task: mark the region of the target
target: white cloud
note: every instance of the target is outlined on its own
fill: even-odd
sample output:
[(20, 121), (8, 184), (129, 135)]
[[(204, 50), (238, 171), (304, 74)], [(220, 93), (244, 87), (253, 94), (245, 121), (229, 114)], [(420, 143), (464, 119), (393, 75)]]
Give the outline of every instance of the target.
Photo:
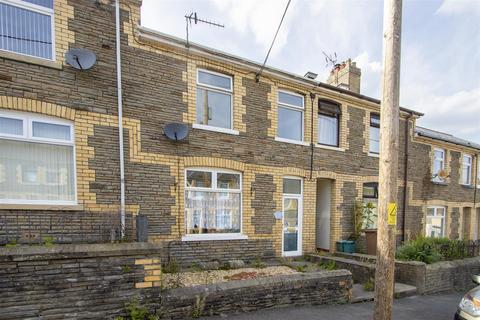
[(418, 100), (418, 105), (421, 106), (421, 110), (426, 113), (426, 117), (419, 119), (419, 124), (423, 125), (467, 139), (480, 142), (480, 110), (478, 107), (478, 101), (480, 101), (480, 87), (467, 91), (461, 91), (448, 96), (436, 95), (427, 95)]
[[(228, 26), (234, 28), (241, 36), (253, 36), (254, 42), (259, 46), (265, 50), (269, 48), (284, 12), (287, 1), (271, 0), (264, 0), (260, 1), (256, 0), (214, 0), (214, 3), (222, 14)], [(273, 48), (271, 54), (274, 55), (281, 51), (287, 40), (295, 9), (294, 1), (292, 1), (287, 12)]]
[(480, 1), (476, 0), (444, 0), (440, 7), (436, 11), (437, 14), (447, 15), (460, 15), (469, 14), (480, 15)]

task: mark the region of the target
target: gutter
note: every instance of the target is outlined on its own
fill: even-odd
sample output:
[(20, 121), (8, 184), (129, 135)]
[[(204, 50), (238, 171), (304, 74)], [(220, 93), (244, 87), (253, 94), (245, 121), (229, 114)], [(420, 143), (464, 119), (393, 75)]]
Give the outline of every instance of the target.
[(121, 68), (121, 49), (120, 26), (120, 11), (119, 0), (115, 0), (116, 31), (116, 62), (117, 84), (117, 92), (118, 114), (119, 142), (120, 175), (120, 217), (121, 229), (120, 231), (122, 240), (125, 236), (125, 185), (124, 162), (124, 152), (123, 129), (123, 102)]
[[(249, 69), (256, 73), (262, 65), (254, 61), (230, 54), (211, 48), (190, 42), (187, 44), (183, 39), (147, 28), (142, 26), (138, 26), (139, 37), (145, 40), (161, 43), (179, 48), (183, 50), (210, 57), (214, 59), (236, 64)], [(265, 65), (263, 72), (288, 81), (294, 81), (302, 85), (309, 86), (313, 85), (333, 92), (339, 95), (343, 94), (352, 97), (378, 105), (380, 105), (380, 100), (331, 85), (317, 81), (310, 80), (292, 73), (288, 72)], [(420, 117), (425, 114), (406, 108), (400, 107), (401, 111), (408, 114), (413, 114)]]

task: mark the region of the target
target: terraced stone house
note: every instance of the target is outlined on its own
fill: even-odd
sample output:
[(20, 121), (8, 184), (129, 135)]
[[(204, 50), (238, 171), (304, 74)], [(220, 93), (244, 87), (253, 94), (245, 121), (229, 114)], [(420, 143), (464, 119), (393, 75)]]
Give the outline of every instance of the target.
[[(182, 263), (230, 258), (251, 259), (262, 257), (299, 255), (321, 249), (334, 251), (335, 241), (350, 238), (354, 228), (353, 208), (356, 200), (375, 202), (377, 195), (379, 148), (379, 100), (360, 94), (360, 69), (350, 60), (336, 66), (326, 84), (267, 66), (260, 77), (255, 77), (261, 64), (142, 27), (139, 23), (141, 0), (122, 0), (120, 21), (123, 113), (119, 121), (117, 94), (115, 5), (109, 0), (0, 0), (0, 242), (30, 242), (53, 236), (55, 242), (96, 241), (117, 233), (120, 223), (121, 195), (119, 123), (123, 126), (125, 201), (127, 235), (133, 236), (136, 216), (148, 217), (148, 241), (164, 243), (165, 254)], [(400, 114), (397, 233), (399, 242), (422, 234), (455, 238), (477, 239), (480, 220), (480, 207), (477, 194), (480, 187), (479, 145), (417, 126), (421, 113), (402, 107)], [(77, 70), (65, 62), (65, 54), (70, 49), (88, 49), (98, 57), (95, 66), (88, 70)], [(188, 124), (189, 138), (179, 142), (170, 141), (162, 132), (168, 123)]]

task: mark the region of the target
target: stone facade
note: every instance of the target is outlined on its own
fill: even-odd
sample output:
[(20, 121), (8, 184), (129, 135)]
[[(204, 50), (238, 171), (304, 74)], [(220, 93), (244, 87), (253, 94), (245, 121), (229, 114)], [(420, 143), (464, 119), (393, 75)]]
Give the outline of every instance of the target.
[[(353, 233), (352, 210), (355, 198), (361, 198), (363, 183), (378, 181), (378, 158), (368, 153), (370, 113), (379, 113), (379, 103), (373, 99), (313, 82), (267, 68), (258, 83), (254, 79), (258, 66), (244, 60), (193, 45), (187, 49), (182, 41), (138, 27), (141, 2), (134, 0), (122, 2), (122, 22), (123, 114), (126, 196), (126, 210), (129, 216), (146, 215), (149, 221), (149, 241), (164, 243), (186, 255), (195, 254), (196, 242), (180, 242), (185, 234), (184, 195), (185, 169), (195, 167), (219, 168), (240, 172), (242, 176), (242, 235), (248, 248), (252, 247), (250, 256), (282, 256), (282, 220), (273, 219), (274, 212), (283, 210), (282, 177), (291, 176), (303, 178), (303, 195), (302, 254), (316, 250), (316, 179), (332, 179), (332, 190), (330, 228), (330, 246), (333, 250), (335, 241), (349, 237)], [(40, 114), (72, 121), (75, 129), (77, 205), (65, 207), (34, 205), (0, 204), (0, 214), (13, 213), (26, 217), (33, 215), (59, 215), (68, 219), (73, 213), (99, 216), (118, 214), (120, 193), (117, 99), (116, 95), (114, 7), (107, 1), (63, 0), (55, 2), (58, 43), (55, 63), (27, 61), (20, 57), (0, 55), (0, 111), (13, 111)], [(415, 122), (420, 114), (403, 109), (400, 120), (399, 189), (397, 235), (408, 239), (424, 232), (426, 208), (431, 205), (441, 205), (447, 208), (447, 235), (454, 237), (461, 236), (463, 207), (480, 208), (474, 198), (474, 188), (459, 185), (461, 153), (476, 154), (479, 150), (414, 135)], [(233, 80), (233, 124), (231, 132), (225, 133), (195, 128), (196, 114), (196, 78), (199, 67), (231, 76)], [(279, 90), (287, 90), (304, 96), (305, 106), (303, 114), (304, 132), (302, 143), (295, 144), (277, 141), (277, 102)], [(333, 101), (341, 107), (338, 149), (315, 144), (318, 131), (316, 107), (320, 98)], [(90, 71), (78, 71), (65, 64), (62, 57), (67, 48), (86, 48), (96, 53), (98, 62)], [(431, 166), (434, 146), (447, 150), (446, 170), (451, 174), (448, 183), (440, 185), (431, 182)], [(161, 131), (170, 122), (181, 122), (189, 124), (190, 132), (187, 142), (173, 144)], [(217, 243), (205, 240), (201, 246), (220, 248), (227, 254), (240, 255), (238, 240), (223, 240)], [(404, 140), (408, 140), (408, 182), (404, 181)], [(5, 243), (13, 237), (22, 243), (24, 234), (18, 233), (0, 240)], [(478, 214), (470, 214), (471, 226), (478, 226)], [(477, 237), (476, 227), (471, 228), (470, 237)], [(404, 187), (406, 191), (406, 206), (403, 200)]]

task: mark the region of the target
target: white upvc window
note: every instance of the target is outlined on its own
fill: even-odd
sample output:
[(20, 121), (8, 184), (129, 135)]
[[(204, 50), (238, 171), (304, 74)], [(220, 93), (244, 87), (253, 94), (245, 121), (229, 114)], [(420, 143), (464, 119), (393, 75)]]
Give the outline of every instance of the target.
[(433, 154), (432, 175), (432, 181), (439, 182), (444, 182), (444, 178), (442, 176), (441, 172), (445, 170), (445, 149), (435, 148)]
[(75, 162), (74, 129), (72, 122), (34, 114), (8, 111), (0, 111), (0, 203), (9, 204), (71, 205), (76, 205), (76, 181)]
[(208, 238), (212, 235), (240, 235), (242, 223), (242, 208), (241, 204), (242, 196), (242, 184), (241, 173), (223, 169), (197, 168), (192, 168), (185, 171), (185, 209), (186, 231), (187, 236), (192, 235), (199, 235)]
[(304, 96), (295, 93), (283, 91), (278, 91), (278, 116), (277, 139), (278, 140), (286, 142), (303, 142), (304, 130)]
[(370, 116), (369, 138), (369, 153), (374, 155), (378, 155), (380, 151), (380, 115), (371, 113)]
[(461, 184), (466, 185), (471, 185), (472, 175), (472, 156), (470, 155), (465, 154), (464, 156), (463, 154), (462, 169), (462, 173)]
[(55, 60), (54, 11), (53, 0), (0, 0), (0, 50), (11, 52), (18, 54), (50, 60)]
[(477, 162), (477, 188), (480, 188), (480, 157), (477, 156), (476, 159), (477, 159), (476, 163)]
[(439, 206), (431, 206), (427, 208), (426, 223), (426, 237), (434, 237), (436, 238), (445, 236), (445, 216), (446, 208)]
[(211, 129), (226, 132), (233, 129), (233, 99), (232, 95), (233, 91), (233, 81), (232, 77), (227, 75), (202, 69), (197, 69), (197, 85), (196, 108), (196, 125), (200, 128)]

